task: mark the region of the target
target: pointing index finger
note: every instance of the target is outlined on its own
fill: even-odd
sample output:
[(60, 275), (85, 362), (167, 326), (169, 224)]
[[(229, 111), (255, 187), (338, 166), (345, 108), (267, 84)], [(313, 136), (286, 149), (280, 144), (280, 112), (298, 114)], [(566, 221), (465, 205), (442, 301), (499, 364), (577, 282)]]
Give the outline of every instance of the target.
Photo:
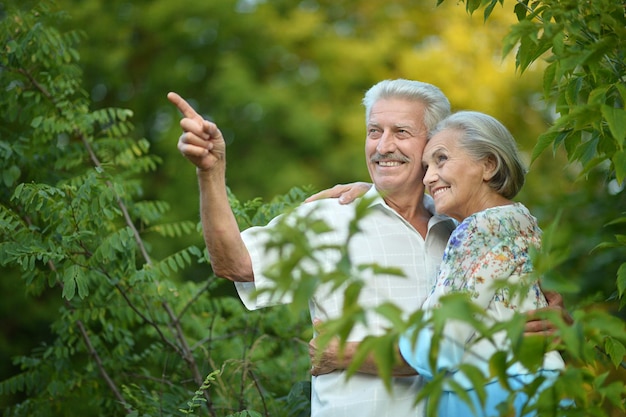
[(167, 95), (168, 100), (177, 107), (179, 111), (183, 114), (184, 117), (192, 119), (198, 119), (202, 120), (202, 118), (193, 108), (189, 103), (178, 94), (174, 92), (169, 92)]

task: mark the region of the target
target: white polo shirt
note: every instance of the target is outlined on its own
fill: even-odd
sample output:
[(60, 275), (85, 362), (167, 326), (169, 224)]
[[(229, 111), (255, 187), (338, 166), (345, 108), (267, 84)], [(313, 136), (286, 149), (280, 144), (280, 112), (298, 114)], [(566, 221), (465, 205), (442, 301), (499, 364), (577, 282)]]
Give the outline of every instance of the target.
[[(429, 222), (426, 240), (406, 221), (385, 203), (373, 186), (363, 198), (372, 199), (370, 212), (359, 224), (361, 231), (352, 238), (349, 244), (349, 256), (353, 266), (377, 264), (383, 267), (394, 267), (402, 270), (405, 277), (383, 274), (374, 274), (368, 269), (358, 273), (365, 283), (358, 304), (371, 307), (390, 301), (409, 314), (420, 308), (433, 286), (446, 243), (455, 224), (450, 218), (434, 215)], [(312, 378), (312, 417), (395, 417), (424, 415), (422, 407), (414, 405), (417, 394), (423, 383), (422, 377), (394, 377), (392, 393), (387, 391), (381, 379), (372, 375), (356, 374), (346, 381), (345, 372), (340, 371)], [(272, 287), (274, 283), (263, 274), (266, 269), (277, 262), (279, 256), (276, 251), (267, 251), (265, 245), (270, 235), (269, 231), (282, 216), (278, 216), (265, 227), (253, 227), (241, 233), (252, 260), (255, 281), (251, 283), (236, 283), (236, 288), (244, 304), (248, 309), (253, 310), (273, 305), (290, 303), (291, 299), (289, 295), (274, 300), (266, 292), (253, 299), (252, 292), (256, 289)], [(341, 206), (336, 199), (324, 199), (302, 205), (287, 216), (316, 216), (326, 222), (334, 231), (310, 236), (312, 245), (338, 245), (345, 244), (350, 221), (354, 218), (356, 203)], [(321, 288), (309, 302), (311, 318), (325, 321), (341, 314), (344, 293), (341, 289), (330, 293), (326, 288)], [(372, 315), (368, 319), (368, 327), (356, 326), (349, 337), (349, 341), (361, 341), (366, 335), (381, 334), (389, 324), (384, 318)], [(316, 256), (325, 271), (334, 271), (340, 256), (337, 251), (321, 251)], [(432, 201), (427, 195), (424, 203), (433, 213)]]

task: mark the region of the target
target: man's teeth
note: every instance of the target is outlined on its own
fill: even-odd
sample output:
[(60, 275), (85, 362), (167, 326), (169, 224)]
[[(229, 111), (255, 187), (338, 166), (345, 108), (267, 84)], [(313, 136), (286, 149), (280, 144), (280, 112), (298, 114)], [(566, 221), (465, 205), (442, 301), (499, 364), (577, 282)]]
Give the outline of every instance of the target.
[(400, 166), (401, 164), (401, 162), (395, 161), (381, 161), (380, 160), (379, 165), (385, 167)]
[(433, 196), (435, 196), (448, 190), (449, 188), (450, 187), (446, 187), (444, 188), (440, 188), (434, 191)]

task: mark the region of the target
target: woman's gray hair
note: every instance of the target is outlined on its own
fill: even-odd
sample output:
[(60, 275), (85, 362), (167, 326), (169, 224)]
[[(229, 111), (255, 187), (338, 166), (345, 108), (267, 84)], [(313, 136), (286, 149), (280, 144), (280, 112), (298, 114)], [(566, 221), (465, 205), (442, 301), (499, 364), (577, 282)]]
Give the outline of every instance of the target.
[(439, 122), (429, 134), (429, 139), (437, 133), (445, 129), (454, 129), (459, 131), (463, 134), (459, 139), (458, 145), (473, 158), (478, 161), (490, 157), (494, 159), (497, 165), (495, 173), (489, 182), (489, 186), (505, 198), (511, 199), (517, 195), (525, 181), (526, 168), (521, 160), (515, 139), (502, 123), (491, 116), (476, 111), (461, 111), (451, 115)]
[(366, 117), (366, 123), (369, 122), (372, 107), (378, 100), (385, 99), (393, 99), (397, 98), (424, 103), (426, 107), (424, 114), (424, 123), (429, 132), (441, 120), (450, 114), (450, 102), (440, 89), (430, 84), (418, 81), (403, 79), (397, 79), (393, 80), (384, 80), (371, 87), (366, 93), (362, 101), (365, 107)]

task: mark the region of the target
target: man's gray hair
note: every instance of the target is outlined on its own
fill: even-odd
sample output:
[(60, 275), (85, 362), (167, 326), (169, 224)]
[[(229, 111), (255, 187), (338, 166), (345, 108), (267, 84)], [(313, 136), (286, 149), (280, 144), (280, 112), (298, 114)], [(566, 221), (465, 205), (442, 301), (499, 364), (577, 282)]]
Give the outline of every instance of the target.
[(362, 101), (365, 107), (366, 115), (366, 123), (368, 123), (372, 107), (378, 100), (385, 99), (403, 99), (411, 101), (421, 102), (425, 104), (424, 121), (426, 128), (430, 131), (441, 120), (450, 114), (450, 102), (440, 89), (433, 85), (423, 82), (404, 79), (396, 79), (392, 80), (384, 80), (371, 87), (366, 93)]

